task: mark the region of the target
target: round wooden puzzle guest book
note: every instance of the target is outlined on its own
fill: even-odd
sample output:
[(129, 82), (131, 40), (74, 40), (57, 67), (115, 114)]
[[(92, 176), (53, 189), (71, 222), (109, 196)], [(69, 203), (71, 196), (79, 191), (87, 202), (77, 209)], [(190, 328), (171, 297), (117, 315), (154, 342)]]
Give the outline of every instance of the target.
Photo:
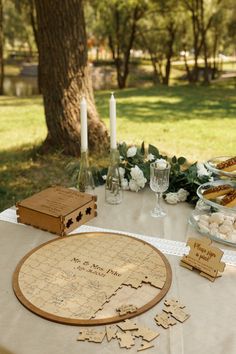
[(19, 263), (13, 275), (13, 286), (15, 294), (22, 304), (35, 313), (47, 319), (62, 323), (76, 325), (87, 325), (111, 323), (120, 321), (137, 315), (149, 309), (161, 300), (170, 288), (172, 275), (169, 263), (164, 255), (150, 244), (132, 237), (113, 233), (97, 233), (93, 232), (58, 238), (48, 242), (32, 250)]

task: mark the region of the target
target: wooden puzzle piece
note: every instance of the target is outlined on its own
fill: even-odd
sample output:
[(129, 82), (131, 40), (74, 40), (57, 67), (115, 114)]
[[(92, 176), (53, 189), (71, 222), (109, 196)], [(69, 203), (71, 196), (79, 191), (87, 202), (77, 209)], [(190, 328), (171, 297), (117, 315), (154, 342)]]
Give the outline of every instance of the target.
[(181, 305), (179, 302), (179, 300), (173, 299), (168, 299), (170, 300), (165, 300), (164, 303), (166, 306), (175, 306), (179, 308), (183, 308), (181, 309), (185, 308), (185, 305)]
[(205, 237), (200, 240), (198, 239), (190, 238), (187, 242), (187, 246), (189, 246), (190, 250), (188, 255), (184, 255), (180, 263), (183, 266), (191, 270), (194, 268), (200, 270), (200, 275), (201, 275), (212, 281), (214, 281), (217, 277), (222, 276), (217, 272), (223, 272), (225, 267), (225, 263), (220, 261), (223, 255), (223, 251), (218, 248), (211, 245), (212, 241)]
[(136, 338), (130, 333), (132, 332), (127, 331), (125, 332), (118, 332), (117, 331), (116, 336), (119, 341), (119, 344), (121, 348), (125, 348), (128, 349), (135, 345), (134, 339)]
[(165, 283), (166, 282), (161, 279), (154, 276), (152, 276), (148, 275), (150, 276), (145, 276), (145, 280), (144, 278), (143, 282), (148, 283), (152, 284), (151, 285), (160, 289), (162, 289)]
[[(147, 262), (146, 267), (140, 268), (139, 273), (133, 274), (130, 275), (123, 283), (124, 285), (128, 285), (132, 287), (137, 289), (137, 288), (142, 286), (143, 283), (148, 283), (153, 286), (157, 288), (162, 289), (165, 283), (166, 279), (166, 272), (165, 268), (161, 265), (157, 265), (153, 270), (149, 269), (149, 271), (147, 271), (147, 267), (148, 263)], [(146, 274), (148, 273), (154, 273), (152, 274)]]
[(103, 340), (105, 336), (105, 330), (98, 331), (93, 328), (83, 328), (85, 329), (81, 329), (79, 333), (79, 338), (78, 336), (77, 341), (86, 341), (98, 343), (102, 343)]
[(113, 325), (109, 326), (108, 325), (105, 327), (106, 331), (106, 336), (109, 343), (112, 340), (110, 339), (114, 339), (116, 338), (116, 334), (118, 330), (117, 327)]
[(151, 348), (155, 347), (154, 346), (154, 344), (150, 343), (142, 342), (140, 346), (141, 347), (137, 349), (138, 352), (141, 351)]
[(133, 313), (137, 311), (137, 307), (131, 304), (127, 305), (123, 304), (125, 305), (122, 305), (118, 308), (116, 310), (119, 314), (119, 316), (121, 316), (125, 315), (129, 313)]
[(136, 337), (143, 337), (141, 338), (149, 342), (151, 341), (160, 335), (159, 333), (154, 331), (147, 327), (143, 326), (138, 326), (138, 330), (137, 330), (133, 332)]
[(130, 277), (122, 283), (125, 285), (128, 285), (136, 289), (137, 289), (137, 288), (142, 286), (142, 280), (140, 278), (136, 277)]
[(169, 313), (176, 319), (180, 322), (184, 322), (186, 320), (191, 316), (183, 311), (181, 308), (171, 305), (162, 310), (165, 311), (167, 313)]
[(163, 312), (160, 314), (155, 316), (154, 320), (155, 320), (157, 325), (160, 326), (161, 326), (166, 329), (176, 324), (176, 321), (168, 314)]
[(134, 330), (138, 329), (138, 326), (130, 320), (128, 319), (125, 320), (125, 321), (118, 323), (117, 324), (118, 327), (124, 331), (130, 330)]

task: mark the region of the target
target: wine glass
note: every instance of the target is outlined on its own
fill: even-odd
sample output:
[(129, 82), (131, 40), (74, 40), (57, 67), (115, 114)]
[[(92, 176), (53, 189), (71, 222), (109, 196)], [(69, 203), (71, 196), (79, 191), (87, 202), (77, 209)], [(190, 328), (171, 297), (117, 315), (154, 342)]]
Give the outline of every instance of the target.
[(157, 162), (154, 162), (150, 164), (150, 189), (156, 193), (156, 204), (154, 208), (151, 212), (151, 216), (154, 217), (162, 217), (166, 215), (166, 213), (162, 208), (160, 202), (161, 196), (162, 198), (162, 193), (166, 191), (168, 189), (169, 183), (170, 165), (166, 160), (166, 166), (161, 165)]

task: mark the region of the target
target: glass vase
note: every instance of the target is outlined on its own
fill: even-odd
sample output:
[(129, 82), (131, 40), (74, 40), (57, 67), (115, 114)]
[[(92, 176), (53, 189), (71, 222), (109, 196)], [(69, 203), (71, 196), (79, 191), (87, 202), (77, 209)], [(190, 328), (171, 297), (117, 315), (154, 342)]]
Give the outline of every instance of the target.
[(92, 172), (89, 166), (88, 156), (88, 152), (86, 151), (82, 151), (81, 153), (80, 168), (78, 178), (77, 188), (78, 188), (80, 192), (85, 192), (91, 194), (93, 194), (94, 193), (95, 185), (93, 177)]
[(110, 154), (110, 164), (108, 170), (106, 181), (105, 192), (105, 199), (107, 203), (112, 204), (119, 204), (122, 202), (123, 196), (123, 192), (121, 186), (121, 179), (119, 171), (119, 164), (120, 160), (119, 153), (117, 149), (111, 149)]

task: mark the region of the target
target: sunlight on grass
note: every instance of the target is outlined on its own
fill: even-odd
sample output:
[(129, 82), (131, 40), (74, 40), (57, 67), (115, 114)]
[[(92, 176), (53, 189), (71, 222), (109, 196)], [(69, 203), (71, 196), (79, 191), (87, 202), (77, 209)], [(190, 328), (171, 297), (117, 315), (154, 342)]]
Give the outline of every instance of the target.
[(0, 151), (19, 147), (22, 145), (29, 144), (32, 146), (39, 144), (45, 139), (47, 131), (44, 118), (44, 111), (41, 97), (20, 98), (18, 97), (0, 97)]
[[(164, 87), (162, 86), (136, 89), (132, 88), (115, 92), (117, 103), (117, 137), (119, 141), (125, 141), (130, 144), (145, 142), (155, 145), (163, 152), (168, 155), (185, 156), (191, 163), (197, 160), (202, 161), (217, 155), (236, 155), (236, 93), (234, 81), (228, 83), (220, 82), (209, 87), (198, 86), (194, 87), (185, 85), (181, 86)], [(77, 159), (64, 156), (59, 153), (43, 155), (38, 154), (37, 147), (45, 138), (47, 133), (44, 115), (44, 111), (41, 97), (36, 96), (27, 98), (9, 97), (0, 97), (0, 177), (1, 181), (0, 192), (0, 210), (12, 205), (17, 201), (49, 186), (59, 184), (66, 186), (72, 186), (71, 176), (66, 168), (69, 162), (77, 162)], [(101, 117), (109, 128), (109, 91), (99, 91), (95, 93), (97, 107)], [(92, 156), (92, 165), (107, 166), (108, 162), (106, 157), (100, 158)]]
[[(226, 87), (221, 85), (214, 87), (190, 87), (186, 86), (162, 87), (139, 89), (129, 89), (116, 92), (117, 104), (117, 135), (119, 141), (126, 141), (131, 144), (144, 141), (158, 146), (160, 150), (169, 154), (185, 155), (190, 161), (203, 160), (215, 155), (228, 155), (235, 154), (236, 126), (236, 94), (232, 86)], [(24, 145), (33, 146), (40, 144), (46, 137), (46, 128), (41, 97), (22, 98), (12, 97), (0, 97), (0, 151), (18, 148)], [(108, 104), (110, 92), (106, 91), (96, 92), (96, 102), (101, 117), (109, 128), (109, 119)]]
[[(235, 108), (236, 96), (234, 87), (223, 87), (196, 87), (180, 86), (167, 88), (161, 87), (144, 89), (130, 89), (116, 92), (117, 102), (117, 128), (118, 140), (130, 143), (139, 143), (144, 140), (146, 143), (150, 143), (158, 146), (160, 150), (170, 155), (183, 155), (191, 161), (199, 160), (202, 161), (212, 156), (223, 155), (231, 155), (235, 154), (236, 138), (236, 112)], [(99, 92), (97, 95), (97, 103), (99, 111), (106, 124), (109, 125), (107, 103), (110, 92)]]

